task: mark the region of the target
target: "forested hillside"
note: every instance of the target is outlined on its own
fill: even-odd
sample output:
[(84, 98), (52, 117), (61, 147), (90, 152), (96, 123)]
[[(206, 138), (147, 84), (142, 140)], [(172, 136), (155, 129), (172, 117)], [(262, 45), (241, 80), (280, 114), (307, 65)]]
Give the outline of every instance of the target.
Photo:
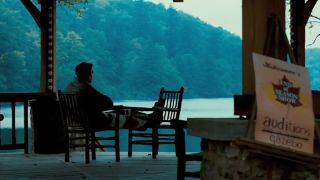
[[(209, 25), (191, 16), (164, 6), (138, 0), (109, 0), (107, 4), (102, 1), (96, 1), (82, 6), (86, 9), (80, 14), (76, 13), (78, 7), (69, 8), (61, 5), (57, 5), (57, 81), (59, 89), (63, 89), (69, 81), (74, 80), (74, 66), (83, 60), (94, 64), (94, 85), (103, 92), (108, 94), (116, 100), (133, 99), (157, 99), (160, 87), (176, 88), (182, 86), (186, 88), (185, 98), (201, 98), (228, 97), (241, 92), (241, 39), (221, 28)], [(0, 0), (0, 92), (9, 91), (39, 91), (40, 49), (40, 33), (36, 24), (19, 0)], [(319, 66), (319, 50), (307, 54), (313, 57), (310, 66)], [(319, 82), (319, 76), (314, 75), (314, 82)], [(318, 71), (313, 73), (318, 75)]]
[(306, 67), (308, 68), (309, 76), (310, 76), (312, 89), (316, 90), (320, 90), (320, 49), (318, 48), (313, 48), (311, 49), (307, 49), (306, 53), (306, 57), (307, 61), (306, 62)]

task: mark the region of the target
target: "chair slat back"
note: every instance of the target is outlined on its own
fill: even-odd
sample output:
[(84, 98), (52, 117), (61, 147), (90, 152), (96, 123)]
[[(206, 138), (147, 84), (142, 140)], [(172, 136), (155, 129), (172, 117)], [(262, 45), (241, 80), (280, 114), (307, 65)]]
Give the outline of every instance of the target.
[[(163, 110), (163, 122), (169, 122), (172, 120), (181, 118), (180, 117), (180, 116), (182, 101), (183, 97), (184, 89), (182, 86), (179, 90), (165, 90), (165, 88), (161, 88), (160, 94), (158, 102), (160, 103), (158, 104), (163, 104), (163, 106), (165, 110)], [(164, 100), (164, 104), (163, 102)]]
[(74, 93), (62, 93), (59, 89), (58, 94), (58, 98), (59, 102), (60, 110), (62, 114), (62, 118), (64, 125), (64, 127), (75, 128), (83, 128), (88, 126), (88, 118), (84, 110), (83, 109), (81, 101), (79, 95)]

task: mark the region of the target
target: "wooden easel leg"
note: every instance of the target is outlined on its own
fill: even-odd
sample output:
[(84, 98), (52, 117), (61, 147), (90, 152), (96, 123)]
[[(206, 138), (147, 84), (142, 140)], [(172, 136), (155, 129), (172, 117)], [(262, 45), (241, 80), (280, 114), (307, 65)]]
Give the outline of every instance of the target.
[(273, 173), (274, 163), (269, 161), (270, 166), (269, 167), (267, 170), (267, 180), (272, 180), (273, 176)]
[(280, 179), (282, 180), (286, 180), (290, 179), (291, 171), (290, 172), (289, 167), (285, 167), (287, 168), (284, 168), (284, 173), (283, 171), (282, 175)]
[[(320, 146), (320, 132), (318, 124), (315, 122), (315, 129), (316, 139), (318, 140), (317, 144), (318, 142), (318, 146)], [(319, 178), (320, 180), (320, 175)]]

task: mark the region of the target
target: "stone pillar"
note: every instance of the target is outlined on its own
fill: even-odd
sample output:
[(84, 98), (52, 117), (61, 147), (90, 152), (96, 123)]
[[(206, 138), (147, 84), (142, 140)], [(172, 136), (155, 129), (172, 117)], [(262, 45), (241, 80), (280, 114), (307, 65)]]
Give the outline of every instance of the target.
[(311, 180), (318, 180), (319, 178), (317, 166), (313, 164), (308, 165), (304, 164), (295, 163), (291, 161), (283, 160), (272, 157), (265, 156), (260, 154), (250, 153), (244, 150), (242, 158), (240, 158), (241, 151), (237, 147), (232, 145), (230, 141), (223, 141), (225, 142), (218, 141), (206, 140), (207, 148), (203, 153), (203, 159), (201, 167), (201, 179), (206, 180), (217, 180), (215, 179), (224, 180), (238, 179), (241, 180), (258, 179), (265, 180), (269, 179), (276, 180), (283, 180), (281, 179), (294, 180), (306, 179)]

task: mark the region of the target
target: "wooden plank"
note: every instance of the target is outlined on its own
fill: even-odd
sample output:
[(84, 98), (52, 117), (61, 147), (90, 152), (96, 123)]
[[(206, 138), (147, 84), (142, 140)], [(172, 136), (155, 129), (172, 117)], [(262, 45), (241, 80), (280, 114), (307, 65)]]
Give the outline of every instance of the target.
[(11, 102), (15, 101), (16, 102), (23, 102), (27, 100), (37, 99), (42, 98), (55, 98), (55, 94), (51, 93), (47, 93), (31, 92), (17, 93), (4, 92), (0, 93), (0, 102)]
[(23, 144), (19, 144), (15, 143), (17, 144), (1, 144), (0, 146), (0, 150), (11, 150), (20, 149), (24, 149), (25, 147), (25, 143)]
[[(84, 164), (84, 152), (72, 152), (71, 154), (72, 158), (70, 163), (64, 163), (64, 154), (48, 154), (44, 155), (34, 154), (27, 155), (7, 153), (0, 154), (1, 163), (0, 174), (0, 179), (105, 179), (128, 180), (126, 179), (135, 180), (161, 180), (165, 179), (172, 180), (176, 179), (176, 175), (177, 159), (175, 153), (170, 153), (160, 152), (157, 159), (152, 159), (147, 152), (135, 152), (135, 156), (129, 159), (126, 152), (122, 152), (121, 161), (119, 162), (115, 162), (114, 152), (97, 152), (97, 160), (93, 161), (89, 164)], [(188, 167), (192, 170), (199, 170), (201, 164), (197, 163), (192, 163), (190, 167), (188, 163)]]

